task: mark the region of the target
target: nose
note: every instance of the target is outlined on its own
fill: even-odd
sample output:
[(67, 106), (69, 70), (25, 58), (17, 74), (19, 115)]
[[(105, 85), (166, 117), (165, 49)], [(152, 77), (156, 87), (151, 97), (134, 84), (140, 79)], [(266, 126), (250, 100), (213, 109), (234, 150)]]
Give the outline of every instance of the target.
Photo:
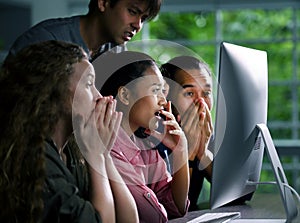
[(96, 101), (101, 98), (103, 98), (103, 97), (100, 92), (99, 92), (97, 88), (95, 88), (94, 95), (94, 97), (95, 101)]
[(143, 22), (141, 16), (139, 16), (135, 19), (137, 20), (135, 21), (131, 24), (135, 31), (138, 32), (140, 31), (143, 25)]
[(195, 103), (200, 100), (205, 101), (205, 98), (203, 96), (201, 91), (198, 91), (194, 92), (194, 95), (193, 100)]
[(213, 101), (212, 97), (209, 97), (205, 96), (205, 92), (203, 91), (198, 91), (196, 95), (195, 93), (195, 97), (194, 101), (201, 100), (206, 103), (209, 109), (210, 110), (212, 106)]
[(162, 91), (159, 95), (159, 105), (161, 106), (165, 106), (167, 103), (167, 101), (165, 96)]
[(204, 98), (202, 92), (203, 91), (197, 91), (196, 95), (196, 99)]

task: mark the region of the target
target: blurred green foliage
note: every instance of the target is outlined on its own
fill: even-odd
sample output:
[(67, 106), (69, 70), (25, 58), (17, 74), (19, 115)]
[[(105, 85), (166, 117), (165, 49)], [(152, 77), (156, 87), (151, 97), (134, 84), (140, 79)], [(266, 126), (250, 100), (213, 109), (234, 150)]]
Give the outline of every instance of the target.
[(214, 21), (214, 13), (174, 13), (170, 12), (168, 13), (161, 13), (156, 21), (156, 22), (151, 23), (150, 30), (150, 37), (155, 38), (172, 40), (185, 39), (194, 40), (198, 40), (213, 39), (215, 34)]
[[(158, 17), (153, 21), (149, 23), (149, 33), (151, 39), (160, 39), (172, 41), (182, 44), (195, 52), (207, 62), (216, 73), (219, 44), (222, 40), (253, 48), (267, 51), (268, 55), (269, 86), (268, 93), (268, 124), (273, 122), (282, 124), (279, 125), (269, 126), (273, 139), (295, 139), (295, 134), (299, 139), (300, 133), (299, 123), (296, 130), (292, 129), (293, 113), (293, 109), (300, 105), (300, 10), (295, 11), (295, 15), (291, 8), (277, 10), (237, 10), (223, 11), (218, 15), (220, 20), (216, 21), (217, 17), (214, 12), (180, 13), (160, 13)], [(268, 170), (263, 170), (261, 176), (261, 181), (274, 181), (274, 174)], [(202, 195), (198, 198), (206, 201), (210, 185), (205, 183)], [(258, 187), (263, 192), (270, 192), (274, 191), (274, 186), (269, 187)], [(292, 157), (283, 158), (282, 163), (292, 163)], [(287, 171), (286, 174), (290, 182), (292, 178), (292, 172)], [(269, 165), (269, 161), (265, 157), (263, 165)], [(297, 118), (298, 124), (300, 119), (299, 108), (297, 108), (298, 113)], [(141, 33), (134, 38), (141, 39)], [(296, 14), (296, 22), (295, 24), (293, 18)], [(221, 27), (219, 31), (215, 27)]]
[[(291, 130), (293, 114), (293, 107), (300, 103), (300, 91), (299, 87), (300, 75), (300, 45), (299, 41), (300, 37), (300, 10), (296, 11), (297, 23), (293, 22), (293, 10), (290, 8), (278, 10), (238, 10), (222, 11), (220, 14), (220, 33), (216, 29), (216, 19), (215, 12), (179, 13), (160, 13), (158, 17), (153, 21), (149, 23), (149, 31), (151, 39), (162, 39), (176, 42), (185, 46), (194, 51), (207, 62), (216, 74), (217, 62), (218, 45), (221, 41), (225, 41), (235, 43), (249, 47), (267, 51), (269, 67), (268, 123), (276, 122), (287, 123), (283, 126), (270, 127), (270, 131), (273, 137), (277, 139), (291, 139), (296, 135), (300, 136), (298, 127), (297, 134)], [(293, 27), (298, 25), (296, 32), (298, 35), (297, 44), (295, 44), (295, 33)], [(298, 102), (293, 100), (293, 92), (298, 98)], [(298, 59), (296, 67), (292, 66), (296, 59)], [(134, 38), (141, 39), (141, 34)], [(293, 75), (297, 69), (297, 75)], [(298, 113), (298, 123), (300, 118)]]

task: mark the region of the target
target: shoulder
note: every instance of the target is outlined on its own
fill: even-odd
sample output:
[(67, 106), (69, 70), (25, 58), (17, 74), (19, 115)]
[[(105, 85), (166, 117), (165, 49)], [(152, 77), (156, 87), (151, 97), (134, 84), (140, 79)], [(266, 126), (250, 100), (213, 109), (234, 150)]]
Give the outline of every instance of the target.
[(12, 46), (10, 50), (10, 54), (16, 54), (18, 51), (27, 46), (35, 43), (49, 40), (53, 40), (72, 41), (72, 39), (80, 38), (79, 26), (80, 28), (79, 16), (72, 16), (74, 17), (58, 18), (49, 19), (42, 21), (30, 28), (18, 37)]
[(67, 26), (79, 26), (80, 24), (80, 17), (78, 16), (71, 16), (73, 17), (55, 18), (49, 19), (42, 21), (34, 26), (28, 30), (28, 32), (36, 30), (48, 30), (50, 33), (52, 30), (56, 30), (61, 29)]
[(59, 154), (55, 146), (50, 143), (51, 142), (46, 142), (45, 144), (45, 148), (46, 166), (46, 176), (49, 177), (60, 177), (72, 179), (73, 178), (70, 173), (66, 166), (60, 158)]
[(40, 22), (28, 29), (25, 33), (32, 32), (30, 31), (41, 29), (49, 29), (54, 28), (58, 26), (75, 25), (79, 25), (80, 20), (80, 16), (73, 16), (69, 17), (63, 17), (47, 19)]

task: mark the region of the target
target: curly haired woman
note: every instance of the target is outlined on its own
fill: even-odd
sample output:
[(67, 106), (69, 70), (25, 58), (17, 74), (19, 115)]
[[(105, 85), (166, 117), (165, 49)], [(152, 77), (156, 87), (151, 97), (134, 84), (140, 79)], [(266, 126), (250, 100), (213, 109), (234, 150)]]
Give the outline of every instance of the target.
[[(111, 97), (102, 97), (95, 87), (95, 72), (82, 48), (76, 45), (55, 41), (48, 41), (27, 47), (3, 63), (0, 75), (0, 163), (1, 167), (0, 176), (0, 222), (113, 222), (117, 221), (128, 222), (136, 222), (138, 218), (136, 206), (133, 198), (114, 166), (109, 153), (121, 121), (122, 113), (115, 111), (116, 101)], [(68, 142), (73, 133), (76, 137), (78, 147), (71, 146)]]

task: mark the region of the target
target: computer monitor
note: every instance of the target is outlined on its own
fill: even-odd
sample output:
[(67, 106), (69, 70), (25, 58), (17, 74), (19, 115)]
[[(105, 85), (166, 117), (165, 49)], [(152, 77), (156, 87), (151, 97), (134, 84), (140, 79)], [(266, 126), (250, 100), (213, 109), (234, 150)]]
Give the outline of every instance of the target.
[(259, 131), (256, 127), (257, 124), (266, 124), (267, 120), (268, 86), (268, 72), (267, 53), (264, 51), (248, 48), (229, 43), (223, 42), (220, 47), (220, 58), (217, 91), (216, 113), (213, 150), (214, 157), (210, 201), (211, 208), (213, 209), (227, 204), (233, 202), (243, 202), (251, 199), (253, 193), (257, 187), (255, 184), (249, 185), (248, 182), (257, 182), (259, 181), (264, 151), (264, 143)]
[[(235, 202), (242, 203), (251, 199), (258, 185), (271, 182), (260, 182), (260, 176), (264, 151), (268, 156), (276, 181), (272, 182), (278, 186), (282, 201), (286, 214), (286, 219), (277, 219), (288, 223), (297, 217), (298, 213), (297, 206), (293, 197), (292, 192), (300, 200), (298, 193), (289, 185), (269, 131), (266, 124), (267, 120), (268, 82), (267, 52), (223, 42), (220, 48), (220, 62), (218, 78), (215, 132), (213, 151), (215, 155), (213, 165), (210, 203), (212, 209)], [(268, 222), (265, 218), (263, 222)]]

